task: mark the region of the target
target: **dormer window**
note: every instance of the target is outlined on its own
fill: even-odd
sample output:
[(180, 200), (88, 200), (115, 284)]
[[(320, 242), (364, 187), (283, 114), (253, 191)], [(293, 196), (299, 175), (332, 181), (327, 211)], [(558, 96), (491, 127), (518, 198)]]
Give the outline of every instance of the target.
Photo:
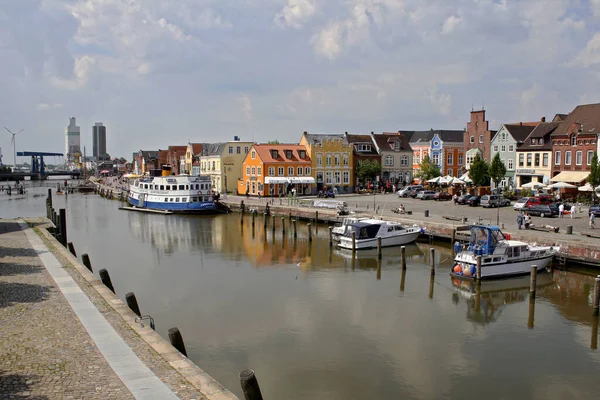
[(303, 159), (306, 158), (306, 152), (304, 150), (300, 150), (299, 153), (299, 157)]
[(577, 140), (576, 135), (572, 135), (571, 138), (571, 146), (576, 146)]
[(277, 159), (278, 157), (278, 151), (276, 150), (271, 150), (271, 156), (273, 159)]
[(287, 150), (285, 151), (286, 157), (286, 158), (291, 159), (292, 157), (292, 150)]
[(395, 151), (399, 151), (401, 148), (401, 143), (398, 141), (397, 140), (394, 144), (394, 149)]
[(371, 145), (369, 144), (358, 144), (357, 147), (358, 151), (361, 152), (370, 152), (371, 150)]

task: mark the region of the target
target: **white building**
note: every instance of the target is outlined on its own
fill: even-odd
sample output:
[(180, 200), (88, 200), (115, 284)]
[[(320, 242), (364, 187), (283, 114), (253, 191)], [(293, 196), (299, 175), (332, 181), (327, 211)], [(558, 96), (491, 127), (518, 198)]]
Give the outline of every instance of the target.
[(65, 131), (65, 154), (66, 160), (70, 162), (74, 160), (75, 155), (81, 155), (80, 131), (80, 127), (76, 125), (76, 118), (72, 116), (69, 120), (69, 124)]

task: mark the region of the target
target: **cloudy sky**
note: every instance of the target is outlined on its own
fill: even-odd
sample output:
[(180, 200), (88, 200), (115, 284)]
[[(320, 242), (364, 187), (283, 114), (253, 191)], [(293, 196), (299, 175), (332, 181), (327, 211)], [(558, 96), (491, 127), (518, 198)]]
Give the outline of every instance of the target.
[[(600, 102), (600, 0), (150, 0), (0, 0), (0, 77), (2, 124), (12, 130), (25, 129), (17, 137), (17, 150), (64, 151), (64, 132), (70, 116), (75, 116), (82, 130), (82, 143), (91, 152), (91, 126), (98, 120), (107, 125), (109, 154), (130, 157), (133, 151), (196, 141), (230, 140), (235, 134), (246, 140), (298, 142), (301, 132), (363, 132), (408, 129), (464, 129), (470, 109), (485, 106), (494, 130), (503, 122), (533, 120), (572, 110), (576, 104)], [(5, 130), (0, 139), (6, 162), (12, 163), (10, 136)]]

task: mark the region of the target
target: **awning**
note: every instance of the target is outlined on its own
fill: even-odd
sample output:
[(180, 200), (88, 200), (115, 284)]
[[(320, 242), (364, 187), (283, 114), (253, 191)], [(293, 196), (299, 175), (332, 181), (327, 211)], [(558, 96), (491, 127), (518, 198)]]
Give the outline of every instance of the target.
[(289, 179), (292, 184), (313, 184), (315, 183), (315, 179), (312, 177), (290, 177)]
[(568, 182), (579, 183), (585, 180), (589, 176), (590, 172), (588, 171), (563, 171), (554, 177), (549, 180), (552, 182)]
[(290, 182), (289, 179), (290, 178), (280, 177), (265, 177), (264, 181), (266, 185), (267, 184), (286, 184)]

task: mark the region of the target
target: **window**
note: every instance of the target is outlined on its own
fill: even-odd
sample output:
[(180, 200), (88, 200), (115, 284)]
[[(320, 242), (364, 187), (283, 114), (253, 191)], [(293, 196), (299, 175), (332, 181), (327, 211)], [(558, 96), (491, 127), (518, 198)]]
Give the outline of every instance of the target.
[(485, 136), (481, 135), (479, 137), (479, 143), (484, 143), (484, 137)]
[(285, 153), (286, 154), (286, 158), (291, 159), (292, 159), (293, 154), (291, 150), (286, 150)]
[(332, 158), (330, 154), (327, 154), (326, 157), (326, 166), (331, 166), (331, 164)]
[(527, 153), (527, 164), (525, 165), (530, 166), (532, 165), (532, 155), (531, 153)]
[(556, 151), (555, 154), (555, 165), (561, 165), (561, 151)]
[(494, 145), (493, 150), (494, 152), (498, 152), (498, 145)]
[(571, 146), (576, 146), (577, 143), (576, 142), (577, 140), (576, 135), (572, 135), (571, 138)]
[(233, 154), (233, 146), (229, 146), (228, 148), (228, 152), (229, 154)]
[(262, 167), (258, 166), (260, 167), (257, 167), (257, 175), (260, 176), (262, 175)]
[(303, 159), (306, 158), (306, 151), (302, 150), (300, 150), (299, 153), (299, 157)]
[(394, 144), (394, 149), (395, 151), (399, 151), (401, 148), (401, 143), (399, 141), (395, 141)]
[(306, 176), (310, 176), (311, 172), (311, 168), (309, 167), (305, 167), (305, 174)]
[(322, 157), (319, 153), (317, 156), (317, 166), (322, 166)]
[(448, 154), (447, 159), (447, 164), (449, 165), (453, 165), (453, 154)]
[(336, 184), (340, 184), (341, 182), (341, 172), (337, 171), (335, 171), (334, 174), (334, 183)]
[(409, 164), (409, 157), (406, 155), (402, 155), (400, 159), (400, 162), (401, 166), (408, 166)]
[(256, 168), (254, 167), (252, 167), (252, 175), (256, 175)]
[(448, 175), (453, 176), (453, 171), (452, 169), (448, 169), (447, 172)]
[(216, 170), (216, 162), (214, 161), (212, 161), (212, 170)]
[(432, 161), (433, 164), (435, 165), (439, 165), (439, 154), (433, 154)]
[(288, 167), (288, 176), (294, 176), (294, 167)]
[(571, 151), (565, 151), (565, 165), (571, 165), (572, 153)]
[(179, 190), (185, 190), (185, 186), (183, 185), (179, 185)]
[(514, 145), (509, 145), (509, 152), (513, 152), (514, 150)]
[(539, 167), (540, 165), (540, 155), (539, 153), (535, 153), (534, 160), (534, 166)]
[(247, 154), (249, 151), (249, 147), (247, 146), (245, 146), (244, 149), (245, 154)]
[(275, 176), (275, 168), (273, 167), (269, 167), (268, 170), (268, 175), (271, 176)]
[(331, 171), (327, 171), (325, 174), (326, 179), (325, 183), (328, 184), (332, 184), (332, 173)]
[(180, 198), (175, 198), (175, 202), (179, 202), (180, 200)]
[(474, 136), (470, 136), (470, 143), (474, 143)]
[(506, 147), (507, 146), (503, 145), (501, 147), (501, 152), (505, 152), (506, 151)]
[(591, 165), (592, 164), (592, 160), (594, 153), (594, 151), (589, 150), (587, 153), (587, 165)]
[(256, 152), (253, 150), (251, 154), (251, 158), (254, 159), (256, 158)]
[(334, 158), (334, 164), (335, 166), (339, 166), (340, 164), (340, 159), (339, 155), (335, 155)]
[(345, 184), (349, 184), (350, 182), (350, 175), (349, 171), (344, 171), (343, 174), (343, 183)]
[(160, 185), (160, 190), (164, 190), (164, 185)]
[(549, 154), (548, 153), (544, 153), (543, 156), (543, 163), (542, 165), (547, 167), (548, 165), (549, 158)]
[(236, 154), (241, 154), (241, 146), (237, 146), (236, 149)]
[(276, 150), (271, 150), (270, 153), (271, 151), (271, 156), (273, 159), (277, 159), (278, 157), (278, 151)]
[(460, 166), (463, 165), (464, 157), (464, 155), (460, 154), (458, 156), (458, 163), (456, 163)]
[(513, 159), (508, 159), (507, 162), (507, 169), (509, 170), (513, 170), (514, 168), (513, 162), (514, 163)]
[(298, 176), (302, 176), (303, 175), (302, 171), (303, 173), (303, 168), (301, 167), (297, 167), (297, 174)]
[(394, 161), (393, 156), (389, 155), (388, 154), (385, 158), (385, 166), (392, 166), (394, 165)]
[(278, 175), (280, 176), (284, 176), (284, 167), (278, 167)]
[(359, 152), (370, 152), (371, 150), (371, 145), (369, 144), (359, 144), (357, 147)]
[(344, 155), (343, 158), (343, 164), (344, 166), (348, 166), (349, 164), (349, 159), (348, 155)]
[(525, 157), (524, 153), (520, 153), (519, 156), (519, 165), (520, 167), (524, 166), (524, 155)]
[(577, 151), (576, 154), (576, 165), (582, 165), (583, 151)]

